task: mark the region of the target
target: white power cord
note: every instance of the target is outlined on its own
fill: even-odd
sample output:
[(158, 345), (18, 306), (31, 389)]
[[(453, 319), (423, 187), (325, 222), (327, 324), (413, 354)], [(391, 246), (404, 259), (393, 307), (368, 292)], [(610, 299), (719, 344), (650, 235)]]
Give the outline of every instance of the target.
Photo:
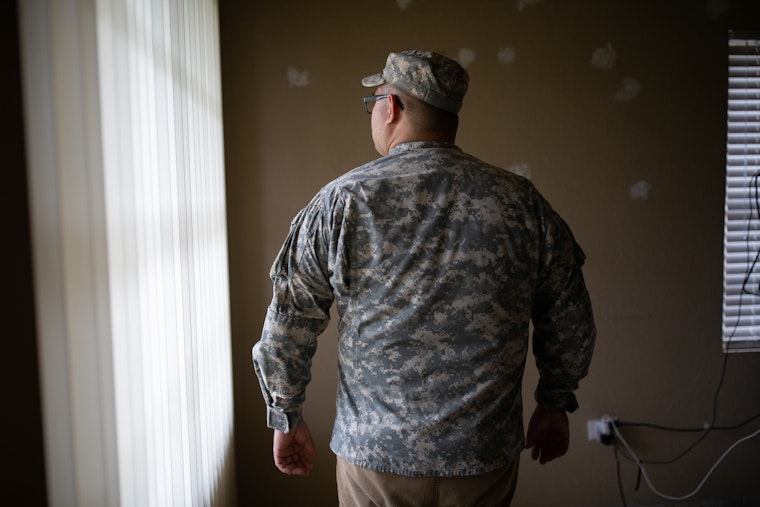
[(692, 492), (686, 495), (678, 497), (667, 495), (660, 492), (656, 489), (649, 478), (647, 473), (641, 461), (628, 444), (619, 431), (617, 425), (613, 422), (611, 425), (616, 436), (622, 443), (641, 471), (643, 477), (651, 491), (662, 498), (669, 500), (676, 501), (688, 499), (694, 495), (699, 491), (716, 468), (730, 452), (739, 444), (745, 441), (760, 435), (760, 429), (738, 440), (731, 445), (726, 450), (713, 465), (699, 484)]

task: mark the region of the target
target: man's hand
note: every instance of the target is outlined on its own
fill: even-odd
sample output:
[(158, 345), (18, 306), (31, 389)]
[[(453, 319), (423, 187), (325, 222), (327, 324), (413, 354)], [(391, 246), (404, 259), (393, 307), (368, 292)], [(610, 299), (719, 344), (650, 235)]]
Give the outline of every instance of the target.
[(288, 433), (284, 433), (274, 429), (273, 446), (273, 454), (275, 466), (282, 472), (289, 475), (297, 475), (308, 476), (313, 466), (310, 458), (316, 454), (316, 448), (306, 422), (302, 422)]
[(562, 456), (567, 452), (569, 445), (569, 427), (568, 418), (565, 412), (559, 413), (538, 405), (535, 410), (530, 420), (527, 432), (526, 443), (526, 448), (532, 448), (531, 455), (533, 460), (539, 459), (540, 464), (544, 464), (549, 461)]

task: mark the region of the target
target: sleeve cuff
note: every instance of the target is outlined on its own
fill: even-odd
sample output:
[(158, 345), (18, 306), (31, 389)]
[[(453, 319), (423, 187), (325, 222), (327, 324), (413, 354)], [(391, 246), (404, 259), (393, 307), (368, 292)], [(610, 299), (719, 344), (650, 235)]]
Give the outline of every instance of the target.
[(284, 433), (288, 433), (303, 420), (300, 414), (296, 415), (289, 415), (283, 412), (274, 409), (270, 407), (267, 407), (267, 426), (270, 428), (275, 429)]
[(558, 412), (574, 412), (579, 406), (576, 398), (573, 393), (565, 393), (557, 394), (544, 391), (540, 387), (536, 389), (535, 399), (538, 404)]

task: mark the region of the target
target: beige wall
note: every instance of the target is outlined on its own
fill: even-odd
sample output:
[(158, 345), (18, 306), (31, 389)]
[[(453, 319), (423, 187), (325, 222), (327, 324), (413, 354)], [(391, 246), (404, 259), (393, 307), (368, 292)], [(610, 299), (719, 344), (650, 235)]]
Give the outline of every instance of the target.
[[(598, 322), (599, 340), (591, 372), (577, 393), (582, 407), (571, 417), (572, 440), (569, 456), (543, 467), (523, 458), (515, 506), (620, 505), (613, 449), (586, 440), (586, 420), (609, 414), (624, 420), (693, 427), (709, 420), (723, 360), (720, 343), (723, 184), (725, 147), (726, 29), (760, 26), (759, 2), (552, 0), (515, 2), (430, 0), (355, 2), (293, 0), (280, 2), (220, 2), (235, 393), (238, 497), (241, 504), (335, 505), (334, 458), (327, 446), (334, 411), (335, 327), (323, 335), (305, 410), (321, 454), (309, 479), (284, 477), (271, 464), (271, 431), (264, 427), (264, 407), (250, 360), (250, 348), (257, 339), (271, 291), (267, 270), (287, 231), (290, 219), (326, 181), (376, 156), (360, 97), (368, 93), (359, 78), (380, 70), (389, 51), (423, 47), (457, 57), (461, 48), (472, 49), (470, 91), (462, 111), (458, 143), (463, 149), (499, 166), (528, 166), (534, 182), (572, 226), (588, 257), (586, 275)], [(760, 354), (731, 354), (719, 401), (719, 423), (732, 424), (760, 412)], [(650, 476), (660, 491), (677, 496), (691, 492), (727, 445), (758, 427), (757, 422), (740, 431), (716, 434), (675, 465), (650, 467)], [(760, 497), (756, 457), (760, 450), (760, 437), (737, 446), (707, 482), (695, 499)], [(675, 455), (695, 437), (630, 428), (626, 433), (645, 459), (663, 459)], [(635, 470), (625, 459), (622, 470), (628, 504), (662, 503), (643, 485), (634, 493)], [(609, 45), (616, 51), (614, 66), (606, 70), (590, 65), (594, 52)], [(641, 91), (629, 102), (614, 99), (626, 77), (638, 81)], [(526, 410), (532, 410), (536, 374), (530, 367), (525, 385)], [(640, 181), (652, 186), (647, 198), (633, 199), (628, 191)], [(514, 62), (503, 65), (497, 55), (502, 47), (514, 48)], [(307, 85), (291, 86), (287, 77), (290, 66)]]

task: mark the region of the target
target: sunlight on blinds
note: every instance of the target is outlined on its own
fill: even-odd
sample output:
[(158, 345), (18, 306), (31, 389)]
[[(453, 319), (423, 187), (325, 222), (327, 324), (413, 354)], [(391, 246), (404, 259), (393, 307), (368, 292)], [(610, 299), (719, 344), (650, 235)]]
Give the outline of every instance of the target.
[(48, 503), (51, 507), (76, 505), (162, 507), (235, 505), (232, 386), (218, 16), (216, 0), (27, 0), (18, 2), (33, 247), (35, 294)]
[(760, 258), (760, 33), (735, 33), (729, 35), (728, 121), (726, 175), (724, 249), (723, 345), (725, 350), (734, 351), (760, 350)]
[(161, 506), (212, 505), (232, 504), (232, 401), (220, 72), (217, 6), (212, 1), (98, 0), (97, 9), (98, 51), (110, 278), (120, 493), (122, 505)]

